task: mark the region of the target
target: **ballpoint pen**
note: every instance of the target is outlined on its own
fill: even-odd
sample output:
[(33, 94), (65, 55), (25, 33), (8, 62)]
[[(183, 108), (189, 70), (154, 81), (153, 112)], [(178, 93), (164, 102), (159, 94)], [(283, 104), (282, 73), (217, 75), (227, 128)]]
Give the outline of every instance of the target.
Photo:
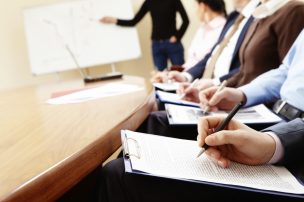
[[(222, 90), (226, 87), (227, 83), (227, 82), (225, 79), (220, 85), (219, 87), (214, 94), (214, 95)], [(203, 110), (204, 115), (208, 114), (209, 112), (209, 106), (206, 106)]]
[[(215, 133), (224, 129), (228, 124), (233, 117), (238, 111), (242, 106), (244, 104), (241, 102), (237, 104), (230, 112), (227, 116), (219, 125), (215, 130), (214, 133)], [(205, 143), (203, 147), (197, 156), (197, 158), (205, 152), (205, 151), (210, 147), (206, 144)]]
[[(199, 79), (198, 78), (194, 80), (187, 89), (189, 89), (195, 87), (199, 81)], [(186, 93), (184, 93), (180, 95), (180, 99), (183, 99), (186, 95)]]

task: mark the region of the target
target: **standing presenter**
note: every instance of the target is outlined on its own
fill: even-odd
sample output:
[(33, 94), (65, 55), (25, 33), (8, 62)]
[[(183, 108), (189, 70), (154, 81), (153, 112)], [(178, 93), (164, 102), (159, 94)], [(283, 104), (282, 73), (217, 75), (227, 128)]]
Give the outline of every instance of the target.
[[(184, 49), (181, 40), (183, 36), (186, 31), (189, 24), (189, 20), (186, 12), (180, 0), (145, 0), (140, 9), (135, 15), (133, 19), (127, 20), (119, 19), (112, 17), (106, 16), (100, 19), (101, 23), (116, 24), (122, 26), (135, 26), (149, 11), (152, 19), (152, 47), (153, 61), (157, 71), (161, 71), (165, 70), (168, 66), (168, 61), (169, 59), (172, 65), (180, 65), (184, 64)], [(182, 19), (182, 23), (179, 29), (177, 29), (176, 16), (177, 13), (179, 13)]]

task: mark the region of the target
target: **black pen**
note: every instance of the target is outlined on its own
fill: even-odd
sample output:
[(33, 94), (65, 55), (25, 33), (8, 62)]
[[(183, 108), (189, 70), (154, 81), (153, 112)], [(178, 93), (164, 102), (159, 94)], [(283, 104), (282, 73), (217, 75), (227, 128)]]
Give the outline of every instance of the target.
[[(242, 106), (244, 104), (241, 102), (239, 103), (232, 109), (228, 115), (220, 125), (215, 129), (214, 133), (215, 133), (224, 129), (225, 129), (225, 128), (233, 117), (238, 111)], [(210, 147), (206, 144), (205, 143), (203, 147), (197, 156), (197, 158), (205, 152), (205, 151)]]

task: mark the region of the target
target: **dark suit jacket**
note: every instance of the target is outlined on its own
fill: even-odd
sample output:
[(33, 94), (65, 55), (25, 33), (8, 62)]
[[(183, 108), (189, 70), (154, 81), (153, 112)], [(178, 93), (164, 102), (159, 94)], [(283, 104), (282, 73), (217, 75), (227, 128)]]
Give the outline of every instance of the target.
[(281, 141), (285, 151), (285, 154), (282, 162), (284, 165), (303, 164), (304, 140), (304, 122), (303, 120), (299, 118), (287, 123), (281, 123), (268, 128), (263, 131), (271, 131), (278, 135), (278, 136)]
[[(234, 23), (239, 14), (238, 12), (234, 11), (227, 17), (227, 21), (223, 29), (217, 42), (210, 52), (198, 63), (187, 71), (190, 75), (191, 74), (194, 79), (197, 78), (201, 78), (205, 70), (207, 62), (211, 56), (212, 53), (214, 49), (224, 38), (226, 34), (229, 29)], [(220, 81), (226, 80), (236, 73), (239, 69), (240, 67), (239, 54), (239, 50), (244, 39), (248, 29), (253, 20), (252, 16), (245, 25), (239, 37), (235, 48), (234, 51), (231, 64), (229, 73), (220, 78)]]

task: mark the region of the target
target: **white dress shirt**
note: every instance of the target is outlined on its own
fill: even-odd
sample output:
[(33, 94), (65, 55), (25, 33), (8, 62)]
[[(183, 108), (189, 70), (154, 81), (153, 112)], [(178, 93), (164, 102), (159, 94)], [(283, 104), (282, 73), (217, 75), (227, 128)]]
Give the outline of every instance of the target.
[(253, 13), (252, 14), (254, 18), (259, 19), (261, 19), (270, 16), (282, 7), (290, 1), (288, 0), (270, 0), (265, 3), (264, 3), (257, 7)]
[[(219, 55), (218, 61), (215, 66), (214, 75), (215, 79), (214, 77), (213, 81), (215, 85), (219, 85), (220, 83), (219, 77), (226, 75), (229, 71), (231, 65), (232, 59), (232, 55), (233, 55), (236, 44), (242, 30), (248, 20), (260, 2), (260, 0), (251, 0), (243, 9), (240, 13), (246, 17), (243, 20), (240, 24), (237, 31), (234, 34), (228, 43), (228, 44), (224, 49), (220, 56)], [(193, 79), (191, 75), (187, 72), (183, 71), (182, 74), (186, 78), (188, 82), (191, 82)], [(218, 46), (213, 50), (212, 54), (215, 54), (218, 47)], [(231, 30), (232, 27), (229, 28), (231, 29), (227, 31), (226, 36), (228, 35)], [(207, 62), (206, 67), (209, 61), (212, 56), (211, 56)]]
[(212, 48), (217, 41), (224, 26), (226, 21), (225, 17), (221, 16), (218, 16), (206, 23), (205, 22), (201, 24), (196, 33), (194, 37), (188, 50), (188, 55), (186, 63), (182, 65), (184, 66), (186, 70), (192, 67), (205, 57), (206, 54), (210, 52)]
[[(230, 68), (234, 51), (238, 40), (243, 29), (245, 25), (246, 24), (260, 2), (259, 0), (251, 0), (245, 7), (241, 12), (241, 14), (245, 17), (240, 24), (237, 30), (234, 34), (229, 41), (227, 45), (223, 50), (218, 59), (215, 65), (214, 74), (214, 79), (218, 81), (214, 83), (219, 85), (219, 80), (218, 78), (225, 75), (229, 73)], [(214, 53), (217, 51), (215, 50), (212, 52)], [(227, 33), (228, 34), (229, 30)]]

